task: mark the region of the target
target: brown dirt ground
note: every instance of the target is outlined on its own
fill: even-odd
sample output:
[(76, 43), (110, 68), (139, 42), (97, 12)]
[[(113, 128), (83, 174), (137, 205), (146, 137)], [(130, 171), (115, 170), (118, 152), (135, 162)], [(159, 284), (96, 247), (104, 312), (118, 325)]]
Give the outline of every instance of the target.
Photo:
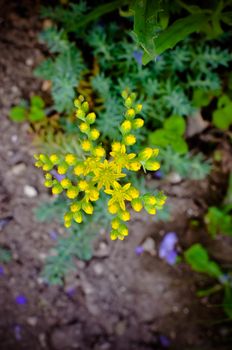
[[(62, 236), (63, 230), (54, 223), (43, 224), (36, 222), (32, 210), (42, 200), (49, 197), (42, 185), (42, 174), (33, 167), (33, 152), (25, 125), (14, 125), (7, 117), (9, 108), (23, 98), (28, 98), (32, 92), (40, 91), (41, 83), (33, 77), (32, 70), (42, 56), (37, 40), (40, 23), (36, 14), (38, 5), (29, 1), (24, 1), (19, 5), (2, 3), (0, 45), (0, 138), (0, 218), (12, 215), (13, 219), (0, 232), (0, 245), (10, 249), (13, 255), (13, 260), (4, 266), (5, 273), (0, 278), (0, 350), (69, 350), (74, 349), (89, 350), (142, 350), (161, 349), (158, 339), (160, 334), (167, 336), (171, 339), (170, 349), (222, 350), (231, 349), (232, 329), (220, 308), (213, 305), (212, 299), (198, 300), (195, 294), (198, 287), (207, 286), (210, 282), (205, 277), (194, 274), (182, 263), (172, 268), (156, 257), (157, 249), (153, 254), (145, 253), (139, 257), (135, 255), (134, 249), (148, 237), (154, 239), (156, 248), (163, 234), (169, 231), (176, 231), (180, 239), (180, 250), (199, 240), (209, 247), (210, 254), (224, 264), (232, 265), (232, 242), (227, 238), (220, 238), (214, 241), (209, 240), (203, 226), (195, 231), (189, 228), (189, 221), (193, 218), (199, 218), (205, 210), (208, 202), (214, 203), (218, 201), (225, 187), (225, 176), (215, 174), (209, 179), (200, 182), (186, 181), (176, 186), (163, 182), (160, 186), (165, 189), (172, 207), (172, 220), (167, 223), (154, 223), (147, 217), (135, 216), (131, 224), (129, 238), (123, 242), (111, 242), (103, 234), (97, 241), (94, 256), (88, 263), (76, 260), (77, 270), (68, 274), (62, 287), (44, 285), (40, 275), (44, 261), (54, 243), (50, 238), (48, 233), (50, 229), (58, 229)], [(37, 191), (36, 197), (28, 198), (24, 192), (24, 185), (32, 185)], [(25, 305), (17, 305), (14, 298), (20, 294), (25, 295), (29, 302)], [(73, 296), (67, 296), (66, 289), (71, 286), (76, 288)], [(103, 256), (99, 253), (103, 242), (105, 249)]]

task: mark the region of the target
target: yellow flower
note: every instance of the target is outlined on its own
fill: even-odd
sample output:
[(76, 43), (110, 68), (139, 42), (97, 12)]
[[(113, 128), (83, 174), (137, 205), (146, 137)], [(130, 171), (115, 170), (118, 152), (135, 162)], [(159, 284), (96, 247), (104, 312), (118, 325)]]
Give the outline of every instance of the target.
[(112, 229), (117, 230), (119, 228), (120, 224), (120, 220), (118, 218), (114, 218), (111, 223)]
[(76, 161), (76, 156), (72, 154), (68, 154), (65, 156), (65, 160), (67, 164), (71, 166), (75, 165)]
[(79, 180), (78, 187), (80, 190), (81, 191), (85, 191), (88, 187), (88, 182), (85, 180), (81, 180), (80, 182)]
[(63, 178), (65, 179), (62, 179), (60, 183), (63, 188), (65, 189), (69, 188), (72, 184), (70, 180), (67, 178)]
[(73, 171), (75, 175), (79, 176), (84, 173), (84, 170), (85, 168), (83, 163), (78, 163), (80, 164), (77, 164), (73, 170)]
[(92, 112), (88, 114), (86, 118), (86, 120), (89, 124), (93, 124), (95, 122), (96, 118), (96, 114), (93, 112)]
[(136, 112), (136, 113), (140, 113), (143, 107), (142, 104), (137, 104), (135, 108)]
[(132, 199), (138, 198), (139, 196), (139, 190), (134, 187), (131, 186), (128, 191), (128, 192)]
[(81, 213), (81, 212), (78, 211), (73, 214), (73, 218), (77, 223), (81, 223), (83, 221), (83, 217)]
[(59, 162), (59, 157), (55, 154), (51, 154), (49, 158), (52, 163), (54, 164), (58, 164)]
[(71, 187), (67, 190), (66, 194), (69, 199), (73, 199), (77, 197), (79, 193), (79, 191), (77, 187), (71, 186), (73, 187)]
[(91, 203), (87, 202), (83, 202), (82, 204), (82, 208), (85, 213), (91, 215), (93, 212), (93, 207)]
[(114, 204), (109, 205), (109, 201), (108, 204), (108, 209), (109, 213), (114, 215), (114, 214), (118, 213), (118, 212), (120, 209), (118, 205), (114, 203)]
[(81, 203), (79, 202), (73, 202), (70, 207), (71, 212), (76, 212), (80, 210), (81, 208)]
[(141, 161), (146, 161), (150, 159), (152, 157), (153, 153), (153, 149), (148, 147), (144, 149), (139, 153), (139, 155), (138, 156)]
[(121, 150), (121, 148), (122, 144), (119, 142), (113, 142), (112, 146), (112, 150), (113, 152), (117, 152)]
[(146, 165), (144, 165), (147, 170), (152, 171), (158, 171), (156, 170), (160, 169), (160, 163), (156, 162), (158, 161), (153, 161), (149, 160), (144, 164)]
[(113, 185), (113, 189), (106, 189), (104, 192), (112, 196), (112, 197), (109, 201), (109, 206), (115, 203), (119, 205), (122, 210), (125, 211), (126, 208), (125, 203), (126, 200), (129, 201), (131, 200), (131, 196), (128, 193), (128, 191), (131, 185), (130, 183), (125, 184), (127, 185), (121, 186), (118, 182), (114, 181)]
[(60, 194), (63, 190), (62, 186), (59, 184), (55, 185), (52, 187), (52, 192), (55, 196), (56, 195)]
[(121, 127), (120, 128), (123, 134), (130, 132), (132, 127), (132, 123), (128, 120), (125, 120), (121, 125)]
[(90, 136), (91, 140), (95, 140), (94, 141), (98, 139), (100, 135), (100, 132), (96, 129), (92, 129), (90, 132)]
[(112, 183), (117, 180), (121, 178), (126, 176), (126, 174), (123, 174), (117, 171), (114, 166), (114, 163), (107, 161), (109, 160), (104, 160), (104, 162), (99, 164), (99, 165), (96, 169), (92, 169), (95, 175), (93, 179), (93, 181), (97, 183), (97, 189), (100, 190), (103, 186), (107, 189), (109, 189)]
[(136, 137), (134, 135), (130, 134), (124, 137), (124, 141), (125, 145), (126, 145), (130, 146), (135, 144), (136, 142)]
[(93, 152), (95, 156), (101, 158), (105, 156), (105, 151), (103, 147), (99, 146), (95, 148)]
[[(126, 108), (123, 121), (120, 126), (122, 137), (121, 142), (113, 142), (111, 146), (110, 159), (101, 144), (93, 142), (99, 138), (100, 134), (99, 130), (90, 126), (96, 121), (96, 116), (94, 112), (89, 112), (89, 103), (81, 96), (73, 102), (77, 108), (76, 115), (80, 120), (79, 127), (82, 133), (86, 134), (84, 139), (81, 139), (81, 147), (84, 153), (80, 160), (77, 154), (68, 153), (64, 156), (53, 154), (49, 156), (45, 154), (41, 154), (35, 155), (36, 162), (35, 165), (42, 168), (46, 172), (44, 186), (51, 188), (53, 194), (59, 194), (66, 190), (66, 197), (70, 199), (69, 210), (64, 217), (64, 223), (65, 227), (70, 227), (73, 221), (80, 223), (83, 221), (83, 214), (93, 214), (94, 208), (92, 204), (99, 199), (101, 189), (110, 196), (108, 203), (108, 210), (110, 214), (115, 215), (111, 223), (112, 229), (110, 235), (112, 240), (118, 239), (123, 240), (128, 234), (128, 227), (123, 223), (130, 220), (130, 213), (126, 208), (126, 202), (130, 202), (133, 209), (138, 212), (144, 207), (148, 213), (155, 214), (157, 209), (161, 209), (165, 202), (166, 198), (161, 192), (155, 196), (151, 194), (140, 195), (140, 191), (129, 183), (121, 185), (119, 180), (127, 175), (121, 171), (124, 169), (131, 171), (137, 171), (141, 168), (153, 171), (159, 169), (160, 165), (156, 160), (159, 150), (147, 147), (138, 154), (127, 152), (127, 146), (132, 146), (137, 142), (133, 130), (140, 128), (144, 125), (144, 120), (140, 118), (135, 118), (135, 115), (142, 111), (142, 104), (136, 104), (136, 94), (125, 90), (122, 94)], [(61, 175), (68, 174), (59, 183), (54, 176), (56, 170)]]
[(140, 212), (142, 209), (143, 208), (142, 201), (140, 198), (136, 198), (132, 200), (131, 203), (132, 207), (136, 212)]
[(91, 150), (91, 146), (92, 146), (91, 142), (88, 140), (86, 139), (82, 141), (81, 146), (83, 150), (87, 152)]
[(131, 109), (128, 109), (126, 113), (126, 117), (130, 118), (131, 120), (135, 115), (135, 110), (133, 108), (129, 108)]
[(130, 214), (129, 212), (125, 210), (126, 211), (120, 211), (118, 212), (119, 218), (123, 221), (129, 221), (130, 219)]
[(143, 127), (144, 123), (144, 120), (140, 118), (136, 118), (135, 120), (134, 118), (132, 125), (134, 129), (138, 129), (142, 127)]
[(88, 200), (93, 201), (93, 202), (98, 200), (99, 198), (99, 191), (95, 188), (90, 188), (90, 189), (86, 191), (86, 196)]
[(136, 154), (134, 153), (127, 154), (126, 151), (126, 146), (119, 143), (115, 143), (112, 148), (112, 152), (110, 152), (110, 154), (114, 159), (114, 164), (115, 168), (119, 171), (121, 171), (122, 168), (125, 168), (130, 169), (130, 168), (132, 161), (136, 156)]
[(141, 167), (141, 166), (140, 162), (136, 161), (132, 161), (129, 165), (128, 168), (129, 170), (134, 171), (138, 171)]
[(90, 128), (88, 124), (84, 122), (80, 124), (79, 127), (81, 132), (83, 133), (87, 133), (88, 132)]
[(66, 173), (68, 169), (68, 164), (64, 162), (63, 161), (60, 165), (59, 163), (57, 170), (58, 174), (62, 175), (66, 174)]

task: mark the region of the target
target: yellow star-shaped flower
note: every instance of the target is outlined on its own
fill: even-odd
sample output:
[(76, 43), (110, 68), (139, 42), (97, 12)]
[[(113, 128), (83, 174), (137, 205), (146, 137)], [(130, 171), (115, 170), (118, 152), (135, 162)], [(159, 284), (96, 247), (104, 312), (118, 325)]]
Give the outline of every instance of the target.
[(113, 184), (113, 189), (106, 189), (104, 192), (112, 196), (113, 197), (109, 200), (108, 205), (110, 206), (114, 204), (119, 204), (120, 207), (124, 212), (126, 208), (125, 201), (131, 201), (132, 199), (131, 195), (130, 195), (128, 190), (130, 189), (131, 185), (131, 183), (127, 183), (126, 185), (122, 186), (117, 182), (115, 181)]

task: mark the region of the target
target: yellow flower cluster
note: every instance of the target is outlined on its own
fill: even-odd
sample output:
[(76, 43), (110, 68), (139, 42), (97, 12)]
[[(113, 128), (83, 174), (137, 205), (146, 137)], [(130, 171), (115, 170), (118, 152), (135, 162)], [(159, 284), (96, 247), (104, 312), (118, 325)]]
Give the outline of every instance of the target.
[[(89, 105), (82, 96), (75, 100), (76, 116), (80, 120), (79, 129), (84, 136), (80, 143), (85, 155), (81, 160), (74, 154), (66, 154), (65, 158), (55, 154), (47, 155), (43, 154), (35, 155), (36, 162), (35, 165), (42, 168), (45, 172), (45, 180), (44, 185), (52, 190), (52, 194), (59, 194), (66, 191), (66, 195), (70, 200), (70, 208), (64, 217), (64, 222), (66, 227), (70, 227), (73, 220), (78, 223), (82, 222), (85, 214), (93, 214), (94, 208), (93, 202), (99, 199), (100, 191), (104, 191), (110, 198), (108, 202), (108, 211), (113, 215), (112, 224), (112, 230), (110, 235), (112, 240), (118, 239), (123, 240), (128, 234), (128, 229), (125, 222), (130, 220), (130, 213), (127, 208), (128, 202), (134, 210), (138, 212), (143, 208), (150, 214), (155, 214), (157, 209), (161, 209), (165, 202), (166, 198), (162, 193), (156, 196), (152, 194), (142, 194), (130, 183), (121, 184), (120, 180), (126, 177), (126, 173), (122, 171), (126, 169), (130, 171), (139, 171), (141, 167), (145, 170), (155, 171), (159, 169), (160, 165), (156, 160), (158, 153), (158, 149), (145, 148), (137, 154), (128, 152), (128, 148), (136, 143), (136, 138), (133, 132), (143, 126), (144, 120), (136, 116), (142, 109), (142, 105), (135, 102), (136, 96), (133, 92), (130, 96), (125, 90), (122, 95), (126, 109), (124, 120), (120, 126), (122, 137), (121, 142), (114, 142), (111, 147), (111, 150), (108, 156), (101, 144), (96, 142), (100, 135), (100, 132), (93, 125), (96, 119), (95, 113), (89, 111)], [(64, 176), (59, 182), (52, 174), (55, 170), (59, 174)]]

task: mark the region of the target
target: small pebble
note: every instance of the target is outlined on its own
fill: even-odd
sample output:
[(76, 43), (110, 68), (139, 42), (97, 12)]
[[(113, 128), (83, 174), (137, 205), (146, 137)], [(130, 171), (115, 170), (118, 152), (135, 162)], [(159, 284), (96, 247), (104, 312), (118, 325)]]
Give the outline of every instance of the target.
[(26, 65), (30, 67), (33, 66), (34, 62), (35, 61), (31, 58), (27, 58), (25, 64), (26, 62)]
[(29, 185), (25, 185), (24, 188), (24, 194), (29, 198), (35, 198), (38, 194), (37, 190), (33, 187)]
[(27, 318), (27, 322), (30, 326), (34, 326), (33, 327), (37, 325), (38, 319), (34, 316), (30, 317)]
[(147, 237), (149, 238), (146, 238), (142, 245), (142, 247), (144, 250), (145, 251), (151, 254), (152, 256), (156, 255), (155, 246), (155, 242), (151, 237)]
[(104, 268), (102, 264), (100, 263), (95, 263), (93, 266), (93, 267), (95, 274), (99, 276), (103, 274)]
[(10, 173), (16, 176), (23, 174), (26, 170), (26, 165), (23, 163), (19, 163), (17, 164), (11, 168), (10, 172), (12, 172)]

